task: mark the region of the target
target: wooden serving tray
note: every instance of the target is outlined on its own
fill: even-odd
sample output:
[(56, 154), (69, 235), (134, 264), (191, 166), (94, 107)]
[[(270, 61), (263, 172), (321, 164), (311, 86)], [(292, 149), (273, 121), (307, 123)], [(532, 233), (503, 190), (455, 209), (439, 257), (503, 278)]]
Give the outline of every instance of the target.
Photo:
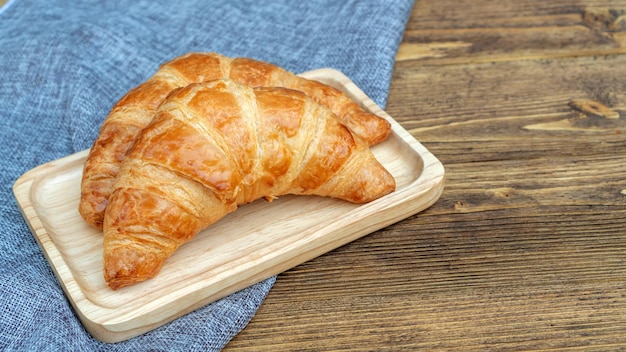
[(302, 73), (304, 77), (321, 81), (345, 92), (369, 110), (388, 119), (392, 125), (392, 134), (388, 140), (372, 148), (375, 155), (397, 180), (397, 191), (365, 205), (356, 205), (334, 199), (310, 196), (285, 196), (270, 203), (262, 200), (243, 206), (208, 228), (178, 250), (166, 263), (156, 278), (114, 291), (105, 286), (102, 270), (102, 232), (84, 223), (77, 210), (83, 163), (89, 151), (84, 151), (41, 165), (27, 172), (15, 182), (13, 190), (24, 217), (85, 328), (96, 338), (105, 342), (118, 342), (142, 334), (196, 309), (244, 288), (421, 211), (436, 202), (444, 187), (444, 167), (434, 156), (370, 99), (342, 73), (331, 69), (322, 69)]

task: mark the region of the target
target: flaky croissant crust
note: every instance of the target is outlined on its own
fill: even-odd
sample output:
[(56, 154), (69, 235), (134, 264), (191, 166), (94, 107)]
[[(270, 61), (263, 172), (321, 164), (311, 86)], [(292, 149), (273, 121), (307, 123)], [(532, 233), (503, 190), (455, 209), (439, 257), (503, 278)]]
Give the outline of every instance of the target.
[(367, 145), (338, 121), (330, 110), (316, 103), (299, 91), (281, 88), (251, 88), (226, 79), (211, 82), (190, 85), (171, 93), (157, 111), (151, 123), (141, 132), (134, 147), (122, 162), (104, 218), (104, 272), (107, 285), (115, 289), (154, 277), (168, 257), (183, 243), (239, 206), (263, 197), (270, 200), (284, 194), (315, 195), (333, 197), (357, 203), (369, 202), (395, 190), (395, 180), (375, 158)]
[(386, 139), (390, 132), (390, 125), (386, 120), (365, 111), (347, 96), (336, 89), (315, 81), (305, 79), (272, 64), (247, 58), (231, 58), (215, 53), (191, 53), (177, 58), (161, 66), (154, 76), (130, 91), (115, 105), (101, 127), (99, 134), (92, 147), (84, 167), (81, 185), (80, 214), (91, 225), (101, 227), (113, 182), (119, 170), (120, 165), (141, 131), (151, 120), (156, 110), (168, 94), (175, 89), (184, 87), (191, 83), (227, 78), (252, 87), (284, 87), (300, 90), (317, 102), (333, 111), (339, 120), (370, 146)]

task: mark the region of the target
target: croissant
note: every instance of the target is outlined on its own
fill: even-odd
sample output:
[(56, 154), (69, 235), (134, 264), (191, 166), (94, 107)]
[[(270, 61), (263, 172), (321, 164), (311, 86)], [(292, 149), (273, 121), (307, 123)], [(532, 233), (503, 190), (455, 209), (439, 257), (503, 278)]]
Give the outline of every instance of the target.
[(390, 124), (384, 119), (365, 111), (347, 96), (338, 90), (318, 82), (305, 79), (272, 64), (245, 58), (230, 58), (214, 53), (191, 53), (175, 59), (165, 64), (149, 79), (126, 94), (113, 108), (101, 127), (99, 134), (93, 145), (84, 166), (81, 185), (80, 214), (87, 222), (97, 227), (101, 227), (104, 213), (114, 178), (118, 172), (120, 164), (140, 132), (150, 121), (155, 111), (164, 99), (173, 89), (183, 87), (191, 83), (227, 78), (255, 87), (264, 86), (276, 86), (290, 88), (302, 91), (316, 101), (332, 110), (340, 121), (370, 145), (376, 144), (386, 139), (390, 132)]
[(157, 276), (165, 260), (182, 244), (241, 205), (262, 198), (269, 200), (287, 194), (328, 196), (356, 203), (370, 202), (395, 190), (394, 177), (377, 161), (367, 145), (336, 120), (332, 112), (314, 102), (301, 92), (283, 88), (252, 88), (227, 79), (188, 85), (171, 93), (156, 112), (153, 121), (140, 134), (136, 143), (121, 164), (104, 218), (104, 275), (107, 283), (113, 290)]

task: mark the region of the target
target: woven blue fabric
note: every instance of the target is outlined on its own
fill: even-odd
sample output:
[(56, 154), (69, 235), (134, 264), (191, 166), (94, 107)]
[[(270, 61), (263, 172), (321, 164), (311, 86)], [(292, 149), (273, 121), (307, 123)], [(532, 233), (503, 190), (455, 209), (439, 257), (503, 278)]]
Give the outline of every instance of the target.
[(0, 278), (0, 350), (11, 351), (37, 350), (74, 351), (219, 350), (249, 322), (275, 281), (273, 277), (187, 315), (148, 333), (118, 344), (105, 344), (91, 337), (81, 325), (23, 219), (12, 194), (12, 185), (18, 177), (35, 166), (88, 148), (96, 137), (99, 127), (112, 105), (127, 91), (152, 75), (161, 63), (191, 51), (214, 51), (230, 56), (245, 56), (271, 62), (295, 72), (330, 66), (345, 73), (381, 106), (385, 105), (396, 52), (414, 0), (357, 0), (261, 1), (190, 0), (186, 1), (116, 0), (52, 1), (12, 0), (0, 10), (0, 187)]

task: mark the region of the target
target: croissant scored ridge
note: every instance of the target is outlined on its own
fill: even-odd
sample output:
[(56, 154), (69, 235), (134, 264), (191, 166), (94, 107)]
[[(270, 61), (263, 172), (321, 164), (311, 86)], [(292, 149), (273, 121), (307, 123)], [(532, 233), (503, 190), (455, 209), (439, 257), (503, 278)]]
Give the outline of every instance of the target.
[(354, 133), (371, 145), (376, 144), (386, 139), (390, 132), (390, 124), (384, 119), (365, 111), (341, 91), (316, 81), (305, 79), (272, 64), (246, 58), (229, 58), (216, 53), (189, 53), (164, 64), (150, 79), (131, 90), (114, 106), (102, 125), (98, 137), (93, 144), (83, 170), (79, 208), (80, 215), (90, 224), (100, 229), (114, 179), (119, 171), (120, 164), (142, 129), (149, 124), (154, 113), (165, 98), (173, 90), (194, 83), (222, 79), (231, 79), (239, 83), (255, 87), (283, 87), (300, 90), (320, 104), (326, 106), (336, 114), (338, 119)]
[(263, 198), (270, 200), (284, 194), (314, 195), (332, 197), (356, 203), (370, 202), (395, 190), (395, 182), (391, 174), (377, 161), (367, 145), (336, 120), (333, 113), (298, 91), (282, 88), (252, 88), (226, 79), (189, 85), (171, 93), (156, 112), (153, 120), (138, 137), (136, 143), (121, 164), (104, 218), (104, 275), (107, 283), (113, 290), (154, 277), (174, 251), (201, 231), (241, 205)]

